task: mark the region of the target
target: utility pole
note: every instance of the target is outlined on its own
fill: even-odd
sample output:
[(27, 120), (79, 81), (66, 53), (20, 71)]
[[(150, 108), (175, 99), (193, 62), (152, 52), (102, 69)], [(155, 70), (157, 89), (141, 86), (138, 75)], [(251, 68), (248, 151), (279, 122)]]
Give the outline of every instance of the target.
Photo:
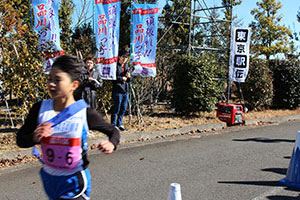
[(231, 18), (230, 27), (230, 33), (229, 42), (228, 61), (228, 75), (227, 96), (227, 102), (229, 105), (229, 101), (231, 97), (231, 82), (229, 73), (231, 64), (232, 64), (232, 56), (231, 58), (232, 50), (232, 46), (231, 48), (232, 44), (232, 19), (233, 13), (232, 4), (229, 6), (231, 6), (230, 13), (230, 20)]

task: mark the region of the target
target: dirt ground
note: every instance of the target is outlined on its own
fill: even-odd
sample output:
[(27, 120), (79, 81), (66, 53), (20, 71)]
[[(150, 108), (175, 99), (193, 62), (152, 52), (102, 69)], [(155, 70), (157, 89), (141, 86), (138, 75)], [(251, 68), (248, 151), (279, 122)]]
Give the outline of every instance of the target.
[[(151, 115), (147, 115), (143, 116), (142, 120), (139, 124), (136, 116), (132, 116), (131, 119), (128, 115), (123, 118), (123, 123), (128, 130), (120, 133), (123, 134), (134, 133), (147, 131), (168, 129), (173, 128), (180, 128), (186, 126), (197, 125), (220, 122), (216, 117), (216, 112), (206, 113), (202, 113), (198, 116), (183, 117), (174, 115), (171, 110), (168, 110), (162, 107), (156, 107), (153, 111)], [(15, 127), (17, 128), (10, 128), (8, 120), (4, 125), (0, 126), (0, 153), (10, 152), (19, 150), (15, 143), (15, 134), (20, 126), (20, 124)], [(283, 116), (300, 114), (300, 108), (295, 110), (275, 110), (253, 111), (249, 112), (245, 114), (245, 120), (250, 119), (257, 119), (274, 117), (279, 116)], [(21, 163), (29, 162), (36, 159), (33, 157), (19, 156), (11, 160), (0, 158), (0, 168), (15, 165)], [(97, 135), (102, 133), (92, 132), (92, 134)], [(110, 116), (103, 117), (108, 121), (107, 117), (109, 118)]]
[[(197, 116), (184, 117), (180, 116), (173, 115), (171, 111), (157, 108), (152, 115), (143, 117), (143, 122), (139, 124), (137, 122), (137, 117), (133, 116), (131, 121), (133, 122), (129, 126), (129, 118), (127, 115), (123, 121), (125, 125), (129, 130), (128, 132), (124, 132), (123, 134), (130, 133), (148, 131), (155, 130), (159, 130), (173, 128), (179, 128), (187, 126), (197, 125), (221, 122), (216, 116), (216, 111), (209, 113), (201, 113), (201, 115)], [(279, 116), (284, 116), (300, 114), (300, 108), (294, 110), (275, 110), (253, 111), (245, 113), (245, 120), (250, 119), (254, 119), (267, 118)]]

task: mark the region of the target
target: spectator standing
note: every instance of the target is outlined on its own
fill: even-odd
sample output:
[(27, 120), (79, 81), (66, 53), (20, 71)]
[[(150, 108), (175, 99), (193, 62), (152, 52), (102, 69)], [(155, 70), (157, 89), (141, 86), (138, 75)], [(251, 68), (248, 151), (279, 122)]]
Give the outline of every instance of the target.
[(94, 67), (94, 62), (92, 56), (90, 56), (85, 59), (85, 65), (82, 70), (82, 73), (80, 77), (80, 86), (77, 92), (78, 93), (75, 98), (76, 98), (76, 100), (83, 98), (89, 106), (90, 107), (96, 109), (97, 105), (97, 99), (96, 90), (102, 87), (103, 83), (103, 81), (100, 76), (99, 72)]
[(112, 94), (113, 104), (111, 118), (111, 124), (118, 128), (121, 131), (125, 131), (128, 129), (125, 129), (122, 125), (122, 121), (126, 111), (128, 100), (128, 95), (130, 79), (130, 74), (127, 63), (128, 59), (128, 52), (125, 50), (121, 50), (119, 51), (118, 60), (116, 74), (116, 80), (113, 81), (113, 87)]

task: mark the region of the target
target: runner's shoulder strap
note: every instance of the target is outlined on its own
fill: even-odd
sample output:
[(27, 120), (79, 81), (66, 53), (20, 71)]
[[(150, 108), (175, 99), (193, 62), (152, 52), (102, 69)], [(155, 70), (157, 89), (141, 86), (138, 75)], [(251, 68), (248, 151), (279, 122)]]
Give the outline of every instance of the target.
[(88, 107), (87, 103), (82, 99), (80, 100), (79, 100), (70, 105), (59, 113), (54, 117), (49, 120), (47, 121), (54, 124), (51, 126), (53, 127), (59, 124), (72, 116), (83, 109)]

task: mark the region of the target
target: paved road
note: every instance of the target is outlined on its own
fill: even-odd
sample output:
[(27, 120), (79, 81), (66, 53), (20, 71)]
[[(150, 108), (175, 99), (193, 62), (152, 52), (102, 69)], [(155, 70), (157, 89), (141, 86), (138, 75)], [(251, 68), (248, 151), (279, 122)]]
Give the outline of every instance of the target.
[[(299, 198), (299, 192), (282, 187), (278, 185), (278, 180), (284, 178), (298, 131), (300, 127), (300, 121), (291, 121), (263, 127), (232, 128), (207, 136), (182, 137), (162, 142), (154, 141), (147, 143), (139, 143), (129, 146), (121, 146), (119, 150), (108, 156), (93, 151), (89, 157), (91, 163), (90, 168), (92, 175), (92, 199), (97, 200), (166, 200), (170, 183), (175, 182), (181, 184), (182, 200), (242, 200), (246, 199), (255, 200), (261, 200), (268, 199), (273, 200), (286, 199), (290, 200)], [(42, 189), (38, 174), (40, 166), (37, 162), (22, 169), (11, 169), (5, 172), (0, 172), (0, 189), (1, 199), (8, 200), (46, 199)]]

